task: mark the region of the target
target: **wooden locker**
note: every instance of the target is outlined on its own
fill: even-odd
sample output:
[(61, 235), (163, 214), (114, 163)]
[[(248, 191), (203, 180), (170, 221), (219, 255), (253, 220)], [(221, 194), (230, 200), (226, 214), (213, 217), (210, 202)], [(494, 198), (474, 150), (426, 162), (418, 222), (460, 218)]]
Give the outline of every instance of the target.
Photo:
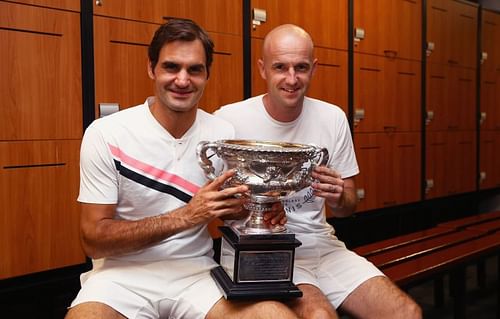
[(477, 160), (476, 151), (476, 131), (461, 131), (459, 132), (452, 132), (448, 133), (450, 141), (451, 148), (448, 153), (449, 158), (448, 161), (448, 169), (450, 169), (450, 186), (449, 193), (453, 194), (457, 194), (475, 191), (478, 175), (476, 167)]
[(0, 279), (84, 263), (86, 258), (80, 246), (79, 225), (79, 206), (76, 201), (79, 187), (79, 154), (80, 140), (60, 140), (50, 141), (0, 142), (0, 201), (2, 205), (2, 213), (0, 219)]
[(496, 130), (500, 129), (500, 109), (499, 105), (500, 97), (500, 72), (499, 75), (496, 79), (491, 80), (485, 79), (483, 75), (480, 75), (482, 79), (480, 89), (480, 106), (481, 114), (483, 118), (480, 123), (481, 123), (480, 130)]
[(253, 10), (258, 9), (265, 10), (266, 14), (266, 22), (252, 26), (251, 37), (263, 39), (267, 33), (275, 27), (282, 24), (291, 23), (298, 25), (303, 28), (310, 34), (313, 39), (315, 46), (320, 47), (347, 50), (348, 45), (347, 40), (347, 19), (348, 15), (347, 6), (348, 0), (311, 0), (307, 1), (297, 0), (252, 0), (251, 2), (252, 20), (253, 18)]
[[(347, 78), (347, 52), (342, 51), (315, 47), (314, 51), (318, 62), (315, 72), (313, 76), (307, 96), (323, 100), (341, 107), (347, 113), (347, 87), (348, 83)], [(262, 55), (262, 49), (263, 39), (252, 38), (252, 45), (251, 71), (252, 75), (252, 96), (262, 94), (266, 92), (266, 82), (261, 78), (257, 62)]]
[(78, 13), (4, 2), (0, 2), (0, 67), (3, 75), (0, 79), (0, 95), (2, 99), (2, 107), (0, 111), (0, 140), (24, 140), (82, 138), (82, 103), (80, 41), (80, 22)]
[(399, 205), (418, 201), (421, 197), (420, 191), (421, 175), (420, 161), (421, 155), (420, 133), (360, 133), (355, 135), (355, 147), (360, 173), (356, 178), (356, 189), (363, 194), (364, 198), (360, 199), (357, 211), (363, 211)]
[[(421, 79), (420, 62), (404, 60), (355, 53), (354, 58), (354, 92), (355, 132), (388, 132), (417, 131), (421, 130), (420, 115), (420, 85)], [(363, 114), (362, 118), (356, 119), (359, 113)]]
[(94, 14), (102, 16), (121, 18), (130, 20), (162, 24), (169, 18), (174, 17), (191, 19), (195, 21), (207, 31), (241, 35), (242, 33), (242, 2), (230, 0), (131, 0), (124, 1), (119, 0), (98, 0), (94, 2)]
[(58, 9), (63, 9), (73, 11), (80, 11), (80, 1), (70, 0), (9, 0), (9, 2), (13, 2), (31, 5), (46, 7)]
[[(427, 61), (433, 63), (438, 63), (463, 66), (471, 68), (476, 68), (477, 14), (477, 5), (460, 0), (428, 0), (427, 5), (427, 44), (428, 54)], [(432, 42), (432, 48), (428, 46)]]
[(479, 184), (480, 190), (500, 187), (500, 167), (498, 164), (500, 161), (500, 131), (480, 131), (480, 161)]
[(452, 24), (450, 55), (448, 57), (448, 64), (457, 64), (469, 68), (476, 68), (477, 64), (476, 58), (477, 44), (477, 15), (478, 9), (477, 4), (473, 4), (465, 1), (459, 1), (455, 0), (450, 2), (450, 6), (453, 13), (451, 22)]
[[(118, 103), (121, 109), (143, 103), (148, 96), (154, 95), (153, 83), (147, 73), (147, 49), (154, 33), (159, 25), (147, 23), (95, 16), (94, 21), (94, 42), (96, 117), (100, 116), (98, 112), (99, 103)], [(209, 33), (215, 44), (214, 60), (212, 65), (210, 78), (200, 103), (201, 107), (208, 111), (212, 111), (225, 104), (243, 99), (242, 56), (242, 44), (241, 37), (227, 34)]]
[(448, 91), (448, 112), (446, 113), (448, 124), (448, 129), (453, 130), (474, 130), (476, 127), (477, 110), (476, 109), (476, 70), (461, 67), (453, 65), (449, 67), (451, 74), (451, 80), (450, 87)]
[[(420, 0), (354, 0), (354, 27), (355, 31), (354, 40), (354, 52), (373, 54), (395, 58), (402, 58), (414, 60), (421, 60), (421, 30), (422, 4)], [(365, 34), (360, 37), (360, 32)]]
[(482, 59), (481, 68), (481, 72), (485, 79), (490, 81), (497, 78), (500, 71), (500, 13), (496, 13), (488, 10), (482, 10), (482, 23), (481, 27), (482, 47), (481, 51), (487, 54), (487, 58)]
[(426, 192), (426, 199), (441, 197), (474, 191), (475, 189), (477, 176), (476, 171), (476, 140), (475, 131), (466, 131), (448, 132), (431, 132), (427, 134), (426, 153), (426, 181), (431, 181), (431, 185)]
[(448, 111), (450, 103), (449, 99), (450, 97), (448, 93), (451, 79), (448, 65), (433, 63), (427, 63), (426, 68), (426, 131), (442, 131), (448, 129)]

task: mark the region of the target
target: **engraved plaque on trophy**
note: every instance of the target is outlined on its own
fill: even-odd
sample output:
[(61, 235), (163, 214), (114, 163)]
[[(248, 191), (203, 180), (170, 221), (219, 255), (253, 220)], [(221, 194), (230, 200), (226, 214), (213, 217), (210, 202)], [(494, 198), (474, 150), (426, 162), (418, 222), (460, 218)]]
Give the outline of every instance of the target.
[(222, 234), (220, 266), (211, 270), (212, 276), (224, 292), (226, 299), (285, 299), (301, 297), (303, 293), (292, 283), (295, 248), (302, 244), (283, 225), (270, 225), (264, 222), (264, 212), (270, 210), (273, 204), (302, 189), (309, 186), (312, 181), (311, 173), (315, 165), (325, 164), (328, 160), (328, 150), (313, 145), (290, 143), (247, 140), (223, 140), (214, 142), (200, 142), (197, 149), (198, 160), (207, 177), (212, 180), (216, 178), (215, 168), (210, 158), (215, 155), (222, 160), (224, 166), (221, 170), (235, 169), (235, 175), (225, 182), (224, 188), (243, 184), (248, 186), (248, 200), (244, 207), (250, 212), (247, 220), (234, 222), (231, 226), (224, 226), (219, 228)]

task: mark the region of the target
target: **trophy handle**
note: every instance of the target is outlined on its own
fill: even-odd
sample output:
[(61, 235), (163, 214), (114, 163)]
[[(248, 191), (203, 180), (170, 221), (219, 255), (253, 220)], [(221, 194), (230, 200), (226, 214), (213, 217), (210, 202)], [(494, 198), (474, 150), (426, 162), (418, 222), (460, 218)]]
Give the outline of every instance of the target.
[(314, 155), (315, 163), (313, 160), (313, 164), (317, 166), (320, 165), (326, 165), (329, 159), (329, 154), (327, 149), (323, 147), (324, 148), (317, 147)]
[(217, 177), (215, 174), (215, 169), (212, 162), (207, 155), (207, 151), (210, 150), (214, 150), (214, 153), (217, 148), (217, 144), (212, 142), (205, 141), (201, 141), (197, 146), (196, 152), (199, 164), (203, 170), (205, 174), (208, 179), (213, 180)]

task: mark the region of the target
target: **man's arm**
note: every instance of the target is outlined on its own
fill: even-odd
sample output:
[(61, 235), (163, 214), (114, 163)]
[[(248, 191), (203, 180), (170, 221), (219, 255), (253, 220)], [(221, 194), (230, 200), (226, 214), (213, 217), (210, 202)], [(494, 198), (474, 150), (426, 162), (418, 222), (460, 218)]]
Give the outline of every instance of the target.
[(339, 173), (332, 169), (325, 166), (317, 166), (311, 175), (318, 181), (311, 185), (314, 190), (316, 196), (325, 198), (327, 204), (331, 209), (333, 217), (346, 217), (351, 215), (355, 210), (357, 202), (357, 198), (355, 190), (355, 185), (353, 177), (342, 179)]
[(155, 244), (168, 237), (185, 230), (196, 226), (209, 223), (213, 219), (222, 217), (229, 214), (236, 214), (241, 210), (244, 199), (235, 197), (236, 194), (243, 193), (248, 190), (246, 186), (233, 187), (219, 190), (226, 179), (230, 178), (235, 172), (229, 171), (205, 185), (196, 193), (188, 204), (172, 211), (135, 221), (114, 219), (116, 212), (116, 205), (88, 204), (82, 204), (81, 227), (82, 242), (85, 253), (92, 258), (99, 258), (122, 254), (145, 248)]

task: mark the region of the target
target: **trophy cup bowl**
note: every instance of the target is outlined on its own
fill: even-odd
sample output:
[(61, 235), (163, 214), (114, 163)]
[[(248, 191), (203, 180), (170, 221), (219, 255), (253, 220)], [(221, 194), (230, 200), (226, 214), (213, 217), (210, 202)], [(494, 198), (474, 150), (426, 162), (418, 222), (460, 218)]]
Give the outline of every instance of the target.
[(224, 183), (223, 188), (244, 184), (248, 186), (248, 200), (244, 205), (250, 214), (244, 223), (236, 222), (230, 227), (226, 226), (218, 227), (222, 234), (220, 262), (220, 266), (212, 269), (210, 273), (224, 293), (225, 298), (230, 300), (267, 299), (287, 299), (301, 297), (303, 293), (292, 283), (295, 248), (302, 244), (283, 225), (269, 226), (263, 219), (264, 212), (271, 209), (273, 204), (306, 187), (313, 181), (311, 173), (315, 165), (324, 165), (328, 160), (328, 150), (313, 145), (279, 142), (248, 140), (220, 140), (213, 142), (199, 142), (197, 149), (198, 161), (208, 178), (212, 180), (217, 177), (213, 162), (209, 159), (215, 155), (222, 161), (223, 167), (218, 169), (219, 173), (225, 170), (234, 169), (236, 173)]
[(245, 223), (234, 225), (241, 233), (252, 234), (264, 234), (284, 232), (286, 228), (282, 225), (270, 226), (264, 223), (263, 213), (271, 209), (273, 204), (297, 191), (309, 186), (312, 181), (311, 173), (314, 166), (325, 164), (328, 160), (328, 151), (324, 148), (320, 148), (314, 145), (280, 142), (276, 142), (249, 140), (222, 140), (213, 142), (199, 142), (197, 150), (199, 163), (208, 178), (212, 180), (216, 178), (215, 169), (212, 162), (207, 154), (210, 151), (224, 162), (224, 170), (232, 169), (236, 171), (235, 175), (225, 183), (224, 188), (243, 184), (249, 187), (248, 195), (250, 200), (244, 206), (250, 213)]

